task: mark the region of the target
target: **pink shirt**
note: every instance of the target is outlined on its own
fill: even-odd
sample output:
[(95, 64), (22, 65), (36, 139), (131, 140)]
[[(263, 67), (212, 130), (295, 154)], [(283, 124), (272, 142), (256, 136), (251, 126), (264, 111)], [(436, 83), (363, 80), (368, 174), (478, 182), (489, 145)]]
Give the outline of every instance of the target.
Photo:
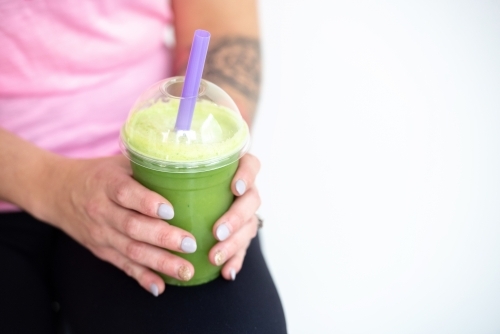
[[(171, 55), (164, 42), (165, 30), (172, 22), (168, 0), (84, 0), (48, 1), (39, 0), (23, 1), (0, 0), (0, 127), (8, 130), (44, 149), (69, 157), (80, 158), (107, 156), (119, 153), (118, 141), (119, 129), (134, 101), (142, 91), (155, 82), (170, 76)], [(0, 211), (14, 210), (14, 206), (0, 201)]]

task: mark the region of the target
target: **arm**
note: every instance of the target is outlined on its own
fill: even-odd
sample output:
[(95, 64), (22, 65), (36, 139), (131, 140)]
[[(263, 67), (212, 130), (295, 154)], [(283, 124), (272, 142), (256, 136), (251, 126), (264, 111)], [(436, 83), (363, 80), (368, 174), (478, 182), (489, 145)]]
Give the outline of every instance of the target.
[[(203, 77), (221, 87), (233, 98), (245, 120), (250, 126), (255, 115), (260, 87), (261, 68), (258, 17), (256, 0), (188, 0), (172, 0), (175, 22), (176, 37), (175, 66), (177, 74), (184, 74), (188, 60), (193, 36), (195, 29), (203, 29), (211, 32), (211, 37)], [(258, 223), (255, 214), (260, 205), (260, 197), (254, 182), (260, 167), (260, 161), (250, 153), (241, 158), (238, 169), (233, 179), (231, 187), (236, 199), (228, 211), (214, 223), (213, 231), (214, 237), (220, 241), (210, 250), (209, 259), (215, 265), (223, 265), (222, 274), (225, 278), (234, 280), (242, 265), (248, 247), (252, 239), (256, 236)]]
[(211, 38), (204, 70), (203, 78), (215, 83), (225, 90), (234, 100), (247, 123), (251, 125), (257, 105), (260, 88), (261, 69), (259, 31), (257, 4), (255, 0), (209, 0), (172, 0), (175, 22), (176, 39), (175, 60), (174, 67), (177, 74), (184, 74), (189, 56), (193, 34), (196, 29), (205, 29), (211, 33)]
[(195, 251), (192, 247), (186, 250), (182, 242), (187, 238), (195, 239), (190, 233), (165, 223), (161, 219), (170, 219), (174, 216), (171, 204), (161, 196), (145, 188), (131, 178), (130, 162), (123, 156), (118, 156), (95, 159), (69, 159), (46, 151), (0, 128), (0, 198), (17, 205), (37, 218), (63, 231), (88, 249), (99, 258), (113, 264), (135, 279), (147, 290), (156, 296), (164, 291), (164, 282), (152, 269), (182, 280), (190, 279), (194, 270), (191, 263), (163, 249), (167, 249), (189, 253)]
[(39, 204), (38, 198), (43, 195), (40, 191), (47, 189), (49, 185), (45, 185), (46, 180), (50, 179), (57, 170), (56, 166), (60, 160), (58, 156), (49, 152), (41, 150), (34, 145), (0, 128), (0, 166), (2, 166), (2, 171), (0, 174), (0, 199), (13, 203), (29, 212), (37, 218), (41, 218), (42, 214), (42, 209)]

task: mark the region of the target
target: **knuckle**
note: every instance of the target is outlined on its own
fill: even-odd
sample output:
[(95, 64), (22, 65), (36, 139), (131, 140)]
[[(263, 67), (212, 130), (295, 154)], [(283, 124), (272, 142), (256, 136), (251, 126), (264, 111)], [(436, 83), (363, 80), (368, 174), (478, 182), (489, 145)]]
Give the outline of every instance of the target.
[(142, 196), (138, 203), (139, 209), (139, 211), (150, 216), (156, 216), (156, 214), (149, 204), (151, 201), (149, 198), (149, 196)]
[(133, 238), (137, 238), (140, 232), (140, 223), (137, 218), (132, 215), (128, 215), (124, 221), (123, 224), (124, 228), (124, 232), (129, 236)]
[(104, 235), (103, 230), (101, 227), (97, 226), (91, 226), (88, 231), (89, 231), (90, 238), (98, 243), (102, 243), (100, 242), (104, 239)]
[(258, 225), (256, 224), (254, 224), (252, 231), (252, 239), (256, 237), (258, 233)]
[(257, 174), (260, 170), (261, 168), (261, 162), (257, 157), (253, 156), (255, 165), (255, 171)]
[(86, 205), (85, 203), (84, 208), (88, 216), (93, 219), (97, 218), (100, 214), (101, 210), (101, 204), (99, 200), (95, 198), (93, 198), (86, 202)]
[(242, 250), (240, 254), (240, 259), (242, 263), (244, 259), (245, 258), (247, 253), (247, 249), (246, 248)]
[(122, 269), (128, 276), (133, 277), (134, 271), (133, 264), (132, 266), (131, 262), (127, 262), (123, 264), (123, 268)]
[(107, 261), (113, 264), (118, 267), (120, 267), (120, 263), (124, 261), (122, 261), (122, 256), (117, 252), (116, 252), (105, 250), (105, 257)]
[(102, 165), (99, 165), (95, 170), (94, 177), (96, 180), (100, 182), (100, 181), (105, 180), (109, 177), (107, 169), (105, 167), (104, 169)]
[(134, 277), (138, 283), (139, 282), (140, 284), (144, 284), (147, 279), (147, 270), (144, 268), (137, 268), (134, 272), (132, 277)]
[(167, 231), (158, 233), (156, 237), (156, 240), (159, 246), (160, 245), (166, 247), (171, 245), (173, 237), (172, 235), (172, 231), (168, 230)]
[(96, 247), (88, 245), (87, 248), (89, 248), (92, 253), (93, 254), (97, 257), (102, 260), (108, 261), (108, 262), (112, 259), (109, 259), (109, 257), (107, 253), (104, 249), (100, 247)]
[(168, 273), (169, 271), (170, 266), (171, 262), (166, 256), (160, 256), (156, 262), (157, 268), (160, 271), (164, 273)]
[(126, 182), (120, 181), (122, 182), (117, 182), (115, 186), (115, 197), (118, 204), (122, 205), (126, 202), (129, 197), (130, 191), (128, 186)]
[(132, 241), (128, 243), (128, 244), (125, 251), (126, 255), (131, 259), (136, 261), (141, 259), (143, 257), (145, 245), (139, 242)]
[(246, 157), (247, 164), (251, 172), (257, 174), (261, 167), (261, 163), (259, 159), (254, 155), (250, 154), (247, 154)]
[(238, 251), (241, 247), (238, 242), (239, 241), (234, 240), (230, 240), (232, 241), (229, 241), (226, 248), (230, 257)]
[(238, 229), (244, 224), (242, 223), (246, 220), (243, 217), (242, 213), (235, 211), (233, 214), (233, 219), (231, 219), (229, 220), (236, 223), (234, 225), (233, 223), (233, 228)]
[(256, 200), (257, 207), (260, 207), (262, 203), (262, 200), (260, 195), (258, 191), (255, 192)]

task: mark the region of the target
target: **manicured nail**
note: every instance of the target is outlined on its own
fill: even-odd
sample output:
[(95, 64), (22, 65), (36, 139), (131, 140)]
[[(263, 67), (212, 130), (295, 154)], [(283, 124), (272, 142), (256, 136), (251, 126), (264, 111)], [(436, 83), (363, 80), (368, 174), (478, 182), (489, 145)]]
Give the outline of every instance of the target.
[(234, 281), (236, 277), (236, 273), (234, 269), (232, 267), (230, 270), (230, 276), (232, 281)]
[(187, 267), (185, 266), (181, 266), (178, 271), (178, 275), (180, 279), (184, 281), (188, 281), (192, 278), (192, 274), (191, 270)]
[(182, 239), (181, 244), (181, 249), (186, 253), (193, 253), (196, 251), (197, 247), (196, 241), (192, 238), (190, 237), (186, 237)]
[(228, 238), (230, 234), (230, 232), (226, 224), (224, 223), (220, 225), (219, 226), (216, 230), (216, 235), (219, 241), (222, 241)]
[(222, 265), (225, 261), (225, 257), (226, 257), (224, 252), (220, 250), (218, 250), (215, 255), (214, 257), (214, 261), (217, 266), (218, 266)]
[(240, 179), (240, 180), (237, 181), (235, 185), (236, 191), (237, 191), (239, 195), (243, 195), (245, 193), (246, 189), (246, 185), (244, 181)]
[(150, 288), (150, 292), (156, 297), (158, 296), (159, 292), (158, 286), (157, 285), (153, 283), (154, 284), (151, 284)]
[(159, 205), (158, 211), (157, 213), (159, 217), (163, 219), (168, 220), (172, 219), (174, 216), (174, 211), (172, 207), (172, 206), (163, 203)]

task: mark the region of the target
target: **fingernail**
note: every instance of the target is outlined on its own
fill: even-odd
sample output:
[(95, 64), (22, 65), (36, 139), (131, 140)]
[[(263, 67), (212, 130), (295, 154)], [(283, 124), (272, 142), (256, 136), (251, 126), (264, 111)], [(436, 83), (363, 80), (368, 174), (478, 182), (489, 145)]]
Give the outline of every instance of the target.
[(193, 253), (196, 251), (197, 247), (196, 241), (192, 238), (190, 237), (186, 237), (182, 239), (181, 244), (181, 249), (186, 253)]
[(236, 190), (239, 195), (243, 195), (245, 193), (246, 189), (246, 185), (244, 181), (240, 179), (240, 180), (237, 181), (235, 185)]
[(230, 276), (232, 281), (234, 281), (236, 277), (236, 273), (234, 269), (232, 267), (230, 270)]
[(150, 285), (150, 292), (156, 297), (158, 296), (159, 290), (157, 285), (153, 283), (153, 284)]
[(218, 250), (215, 255), (214, 257), (214, 261), (217, 266), (218, 266), (222, 265), (225, 261), (225, 253), (223, 251), (219, 250)]
[(222, 241), (228, 238), (230, 234), (230, 232), (226, 224), (224, 223), (220, 225), (219, 225), (217, 229), (216, 230), (216, 235), (219, 241)]
[(159, 205), (158, 211), (157, 213), (159, 217), (163, 219), (168, 220), (172, 219), (174, 216), (174, 212), (173, 207), (164, 203), (163, 203)]
[(191, 270), (187, 267), (185, 266), (181, 266), (178, 271), (178, 275), (180, 279), (184, 281), (188, 281), (192, 278), (192, 274)]

